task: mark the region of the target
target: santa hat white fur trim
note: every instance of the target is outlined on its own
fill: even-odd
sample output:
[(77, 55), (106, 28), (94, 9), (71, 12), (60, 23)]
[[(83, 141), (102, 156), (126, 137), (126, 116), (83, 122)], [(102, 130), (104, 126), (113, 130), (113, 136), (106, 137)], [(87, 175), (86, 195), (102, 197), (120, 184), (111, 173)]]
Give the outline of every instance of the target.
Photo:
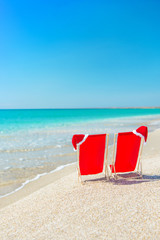
[(144, 144), (146, 144), (145, 137), (140, 133), (139, 133), (135, 130), (133, 130), (133, 133), (138, 136), (142, 138), (144, 138)]
[[(84, 142), (85, 142), (87, 138), (89, 135), (90, 134), (85, 134), (85, 135), (82, 141), (77, 144), (77, 146), (79, 146)], [(74, 151), (77, 151), (77, 149), (74, 149)]]

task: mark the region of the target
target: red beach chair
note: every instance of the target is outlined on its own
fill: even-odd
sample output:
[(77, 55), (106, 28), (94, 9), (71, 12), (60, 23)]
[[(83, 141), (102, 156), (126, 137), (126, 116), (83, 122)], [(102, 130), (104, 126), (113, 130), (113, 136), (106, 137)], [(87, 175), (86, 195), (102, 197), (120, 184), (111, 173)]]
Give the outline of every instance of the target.
[[(116, 180), (120, 175), (122, 178), (124, 173), (137, 173), (139, 177), (142, 177), (142, 168), (141, 155), (144, 141), (147, 142), (148, 128), (144, 126), (142, 126), (136, 130), (132, 132), (127, 132), (115, 134), (114, 138), (113, 157), (112, 161), (112, 165), (110, 165), (111, 175), (113, 174)], [(116, 140), (117, 138), (116, 153), (116, 157), (115, 154), (115, 146)]]
[(86, 175), (92, 175), (102, 173), (104, 168), (104, 161), (105, 163), (105, 178), (106, 176), (106, 170), (107, 172), (107, 178), (108, 176), (107, 162), (108, 142), (109, 138), (109, 134), (89, 135), (85, 135), (77, 134), (79, 135), (74, 135), (72, 139), (72, 143), (75, 151), (76, 150), (77, 150), (78, 168), (78, 177), (80, 177), (82, 183), (82, 179), (81, 176)]

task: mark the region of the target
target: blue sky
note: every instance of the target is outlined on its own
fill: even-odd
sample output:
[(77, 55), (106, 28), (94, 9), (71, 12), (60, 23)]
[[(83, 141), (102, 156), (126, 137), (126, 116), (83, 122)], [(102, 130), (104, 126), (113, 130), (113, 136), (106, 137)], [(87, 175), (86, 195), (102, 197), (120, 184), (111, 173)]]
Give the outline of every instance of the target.
[(113, 1), (91, 0), (93, 1), (83, 0), (72, 1), (50, 0), (29, 0), (25, 1), (19, 0), (0, 0), (0, 108), (68, 108), (91, 107), (117, 107), (150, 106), (160, 106), (160, 1), (156, 0)]

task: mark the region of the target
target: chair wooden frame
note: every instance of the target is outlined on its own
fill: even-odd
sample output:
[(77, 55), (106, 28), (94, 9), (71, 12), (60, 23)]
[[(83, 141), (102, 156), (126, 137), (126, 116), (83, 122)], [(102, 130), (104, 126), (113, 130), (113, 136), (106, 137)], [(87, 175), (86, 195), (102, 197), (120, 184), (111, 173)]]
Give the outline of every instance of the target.
[[(108, 148), (109, 138), (109, 134), (106, 134), (106, 142), (105, 146), (104, 161), (104, 165), (103, 169), (105, 176), (105, 177), (108, 181), (110, 179), (109, 175), (108, 166), (107, 156), (108, 158)], [(81, 184), (84, 184), (84, 181), (82, 179), (82, 175), (80, 174), (79, 163), (79, 159), (80, 145), (77, 145), (77, 163), (78, 167), (77, 165), (78, 177), (78, 182), (79, 180)]]
[(137, 173), (137, 176), (133, 177), (130, 178), (137, 178), (137, 177), (141, 178), (143, 177), (142, 174), (142, 162), (141, 158), (144, 142), (144, 138), (141, 138), (140, 146), (137, 162), (135, 170), (132, 172), (121, 173), (117, 173), (115, 169), (115, 162), (116, 158), (115, 154), (117, 147), (116, 149), (117, 145), (117, 141), (118, 133), (115, 133), (114, 136), (113, 154), (112, 159), (112, 165), (114, 168), (114, 173), (112, 173), (112, 172), (109, 166), (108, 166), (110, 174), (108, 174), (116, 180), (119, 178), (123, 178), (123, 175), (126, 174), (133, 173)]

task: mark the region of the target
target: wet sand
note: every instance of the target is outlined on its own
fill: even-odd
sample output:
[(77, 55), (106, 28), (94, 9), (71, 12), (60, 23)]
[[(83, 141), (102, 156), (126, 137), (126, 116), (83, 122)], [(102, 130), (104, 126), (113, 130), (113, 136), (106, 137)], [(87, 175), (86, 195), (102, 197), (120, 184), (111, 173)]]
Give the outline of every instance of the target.
[(42, 176), (38, 179), (34, 181), (30, 182), (23, 187), (23, 188), (16, 192), (6, 197), (1, 198), (0, 201), (0, 209), (23, 198), (32, 193), (44, 187), (49, 184), (53, 183), (59, 179), (72, 173), (75, 172), (77, 165), (78, 164), (74, 163), (69, 166), (65, 167), (61, 170), (51, 173), (48, 174), (44, 176)]
[(108, 239), (160, 239), (160, 186), (160, 149), (159, 145), (160, 133), (160, 129), (154, 132), (149, 134), (148, 142), (144, 147), (142, 155), (143, 167), (143, 179), (126, 180), (122, 180), (107, 182), (103, 177), (96, 181), (91, 181), (81, 185), (77, 180), (76, 166), (75, 164), (60, 171), (52, 174), (47, 175), (27, 185), (20, 191), (10, 196), (0, 200), (0, 227), (1, 239), (10, 239), (14, 240), (21, 239), (38, 239)]

